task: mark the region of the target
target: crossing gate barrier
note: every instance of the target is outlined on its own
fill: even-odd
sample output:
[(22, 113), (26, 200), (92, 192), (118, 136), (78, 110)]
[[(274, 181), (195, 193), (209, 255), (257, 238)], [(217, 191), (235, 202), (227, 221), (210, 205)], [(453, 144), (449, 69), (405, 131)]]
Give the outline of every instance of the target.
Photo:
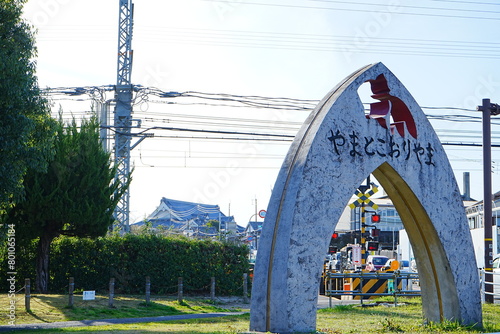
[(418, 274), (395, 271), (375, 272), (370, 272), (364, 271), (362, 272), (346, 272), (342, 273), (328, 272), (325, 276), (325, 295), (339, 298), (343, 296), (350, 295), (354, 299), (366, 299), (375, 298), (379, 296), (412, 295), (417, 297), (421, 291), (406, 290), (412, 285), (411, 280), (418, 280)]
[[(352, 291), (361, 291), (362, 293), (368, 295), (363, 299), (370, 299), (375, 298), (384, 293), (394, 293), (395, 289), (395, 281), (397, 281), (397, 289), (402, 290), (402, 278), (381, 278), (383, 277), (369, 278), (360, 277), (358, 278), (351, 278), (352, 282)], [(352, 298), (359, 300), (362, 295), (357, 295)], [(365, 272), (362, 274), (369, 274), (369, 272)]]

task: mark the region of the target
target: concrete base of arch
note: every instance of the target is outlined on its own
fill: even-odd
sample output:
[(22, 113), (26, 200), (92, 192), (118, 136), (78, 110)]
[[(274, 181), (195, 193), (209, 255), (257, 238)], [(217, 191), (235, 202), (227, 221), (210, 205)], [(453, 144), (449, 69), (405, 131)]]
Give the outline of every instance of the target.
[[(382, 63), (364, 67), (344, 80), (327, 95), (309, 117), (295, 139), (279, 173), (268, 208), (259, 245), (252, 292), (250, 330), (266, 332), (309, 332), (315, 330), (317, 297), (322, 263), (328, 247), (329, 239), (344, 209), (356, 189), (372, 172), (390, 197), (400, 215), (413, 247), (420, 276), (425, 320), (439, 322), (446, 319), (468, 324), (482, 324), (482, 319), (477, 269), (469, 230), (459, 190), (445, 153), (433, 129), (420, 108), (403, 85)], [(372, 103), (370, 115), (366, 115), (357, 91), (366, 82), (370, 83), (375, 98), (381, 101)]]

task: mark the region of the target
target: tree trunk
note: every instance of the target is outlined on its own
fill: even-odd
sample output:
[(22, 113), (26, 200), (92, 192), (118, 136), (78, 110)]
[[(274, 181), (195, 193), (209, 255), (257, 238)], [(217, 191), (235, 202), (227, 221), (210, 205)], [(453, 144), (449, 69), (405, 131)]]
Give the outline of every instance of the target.
[(50, 247), (51, 243), (56, 236), (55, 234), (44, 232), (40, 238), (38, 244), (37, 248), (36, 269), (36, 282), (35, 280), (36, 290), (40, 293), (48, 293), (49, 273), (49, 269)]

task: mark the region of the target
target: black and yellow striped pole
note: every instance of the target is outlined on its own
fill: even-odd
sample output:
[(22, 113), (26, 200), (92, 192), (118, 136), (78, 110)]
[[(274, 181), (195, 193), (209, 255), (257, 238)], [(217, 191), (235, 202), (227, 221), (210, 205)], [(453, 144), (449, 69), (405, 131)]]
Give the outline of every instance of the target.
[(361, 252), (362, 268), (365, 268), (366, 262), (366, 246), (365, 248), (366, 242), (365, 234), (366, 228), (365, 224), (366, 222), (365, 206), (365, 202), (364, 201), (361, 206), (361, 243), (362, 247), (361, 248)]
[(370, 179), (368, 176), (366, 185), (359, 186), (354, 194), (359, 197), (352, 203), (348, 206), (352, 209), (359, 207), (361, 212), (360, 216), (361, 226), (361, 244), (362, 266), (366, 265), (366, 249), (365, 245), (366, 241), (365, 237), (366, 217), (366, 212), (365, 208), (367, 204), (369, 206), (376, 210), (378, 209), (378, 205), (371, 201), (370, 197), (378, 191), (378, 187), (374, 184), (370, 183)]

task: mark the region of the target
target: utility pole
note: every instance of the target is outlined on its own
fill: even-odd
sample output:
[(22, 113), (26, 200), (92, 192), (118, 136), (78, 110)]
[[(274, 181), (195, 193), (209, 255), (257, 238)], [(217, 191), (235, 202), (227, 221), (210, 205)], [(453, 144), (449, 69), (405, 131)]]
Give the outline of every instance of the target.
[[(366, 265), (366, 261), (367, 257), (366, 253), (367, 251), (365, 234), (366, 230), (366, 212), (365, 207), (366, 205), (364, 201), (361, 204), (361, 215), (360, 219), (361, 223), (361, 234), (360, 238), (361, 242), (361, 257), (362, 269)], [(367, 190), (370, 189), (370, 176), (368, 176), (366, 180), (366, 185), (361, 185), (357, 188), (364, 194), (366, 194)]]
[(485, 287), (485, 302), (490, 303), (494, 303), (493, 288), (492, 259), (493, 255), (492, 230), (492, 192), (491, 175), (492, 171), (491, 166), (491, 115), (498, 115), (500, 112), (500, 108), (498, 104), (490, 103), (490, 99), (482, 99), (482, 105), (477, 107), (477, 111), (482, 111), (483, 135), (483, 177), (484, 183), (483, 216), (484, 238), (484, 251)]
[[(117, 173), (116, 178), (120, 185), (124, 185), (128, 183), (130, 172), (131, 131), (132, 123), (132, 96), (133, 90), (131, 82), (132, 63), (133, 53), (131, 45), (132, 40), (133, 20), (133, 7), (132, 0), (119, 0), (119, 18), (118, 41), (117, 78), (115, 90), (115, 100), (116, 102), (114, 120), (115, 135), (114, 156), (114, 162), (117, 169)], [(115, 221), (124, 233), (128, 232), (129, 228), (129, 205), (130, 193), (128, 188), (119, 201), (114, 213)]]
[(254, 205), (255, 203), (255, 217), (257, 223), (258, 220), (258, 208), (256, 195), (254, 201), (255, 201)]

